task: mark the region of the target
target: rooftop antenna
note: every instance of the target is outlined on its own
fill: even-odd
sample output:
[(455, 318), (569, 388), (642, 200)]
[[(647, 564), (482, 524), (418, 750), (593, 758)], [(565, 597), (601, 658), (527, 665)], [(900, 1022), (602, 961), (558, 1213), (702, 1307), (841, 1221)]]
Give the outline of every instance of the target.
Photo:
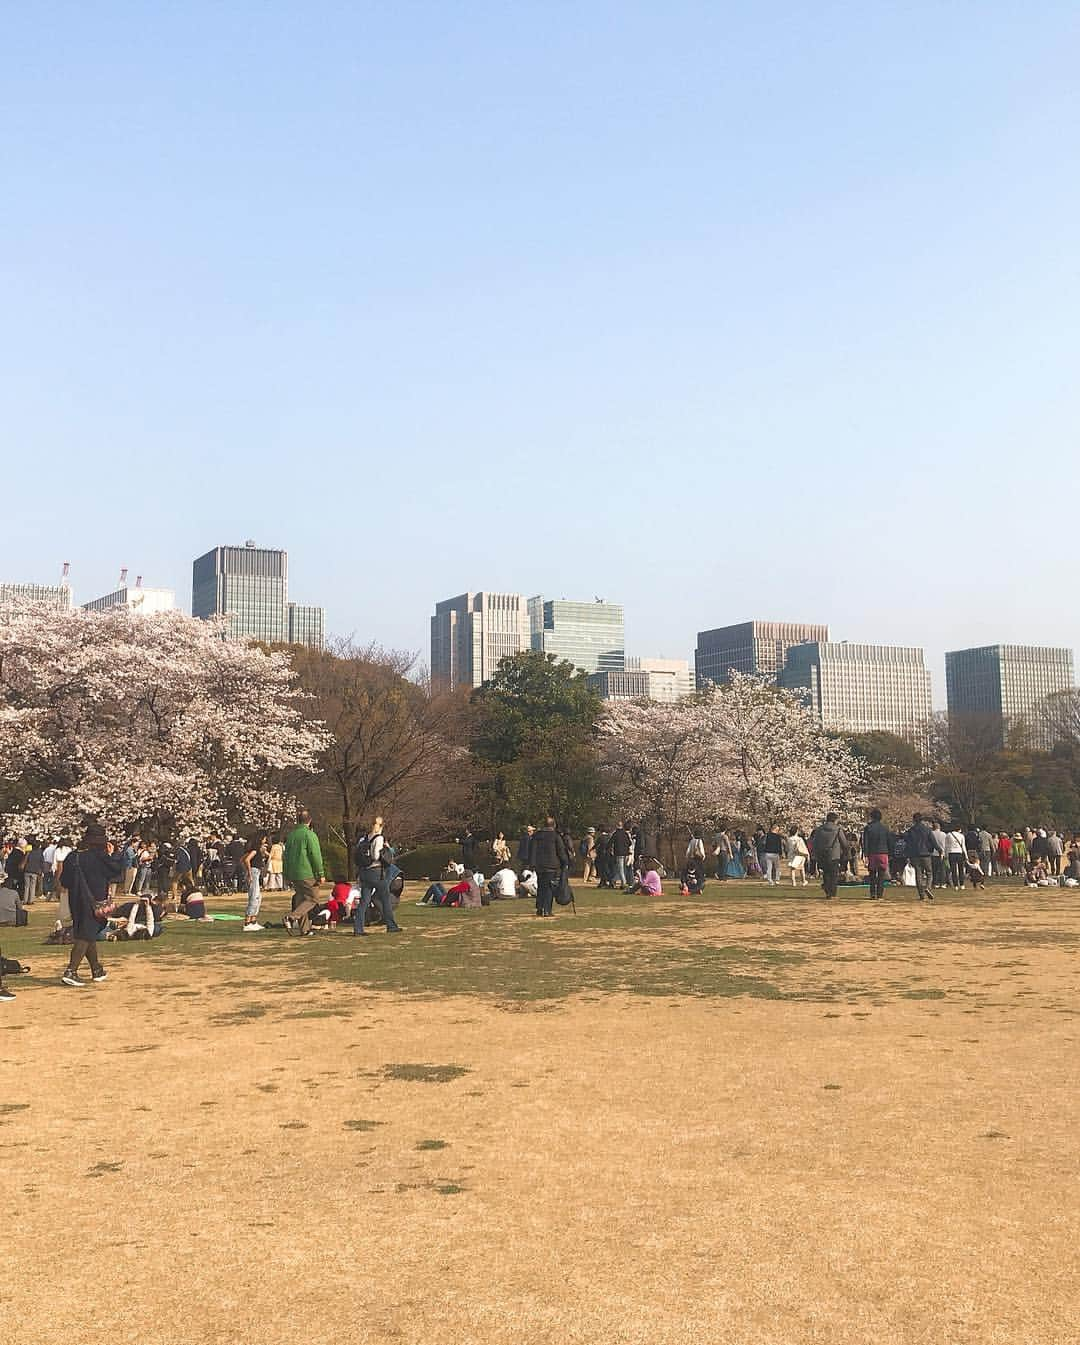
[(142, 575), (138, 574), (136, 579), (135, 588), (140, 590), (142, 586)]
[(121, 568), (119, 581), (118, 584), (118, 589), (122, 589), (126, 587), (128, 571), (126, 566)]

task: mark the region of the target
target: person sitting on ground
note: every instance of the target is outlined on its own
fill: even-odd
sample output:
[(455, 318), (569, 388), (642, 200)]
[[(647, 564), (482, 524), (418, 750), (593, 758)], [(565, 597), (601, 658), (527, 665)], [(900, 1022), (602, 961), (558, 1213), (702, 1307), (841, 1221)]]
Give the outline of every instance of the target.
[(437, 904), (446, 907), (458, 907), (462, 905), (463, 899), (469, 895), (470, 885), (468, 878), (463, 878), (457, 883), (446, 889), (442, 901)]
[(329, 920), (332, 925), (336, 925), (346, 918), (351, 910), (350, 899), (350, 894), (353, 890), (351, 884), (341, 875), (335, 877), (330, 897), (324, 906), (330, 913)]
[(631, 894), (640, 893), (645, 895), (656, 896), (662, 895), (662, 882), (658, 872), (656, 861), (651, 859), (643, 860), (642, 869), (640, 876), (630, 889)]
[(435, 882), (430, 884), (419, 904), (420, 905), (427, 905), (438, 906), (442, 905), (446, 895), (446, 889), (441, 882)]
[(535, 899), (538, 889), (538, 877), (535, 871), (526, 866), (522, 871), (518, 887), (518, 896)]
[(201, 891), (191, 891), (180, 904), (179, 913), (191, 921), (212, 923), (212, 917), (207, 914), (205, 896)]
[(484, 876), (466, 868), (466, 874), (462, 884), (466, 890), (460, 896), (459, 905), (464, 908), (480, 907), (482, 903), (482, 893), (480, 884)]
[(695, 856), (688, 860), (684, 869), (682, 884), (682, 895), (696, 895), (701, 893), (704, 889), (706, 878), (704, 858)]
[(18, 892), (13, 887), (3, 886), (0, 890), (0, 926), (25, 926), (28, 922), (28, 914)]
[(1040, 886), (1048, 876), (1048, 867), (1042, 859), (1028, 859), (1025, 870), (1025, 885), (1032, 888)]
[(489, 889), (492, 900), (498, 900), (516, 897), (517, 887), (517, 876), (510, 864), (506, 863), (496, 871), (489, 883)]

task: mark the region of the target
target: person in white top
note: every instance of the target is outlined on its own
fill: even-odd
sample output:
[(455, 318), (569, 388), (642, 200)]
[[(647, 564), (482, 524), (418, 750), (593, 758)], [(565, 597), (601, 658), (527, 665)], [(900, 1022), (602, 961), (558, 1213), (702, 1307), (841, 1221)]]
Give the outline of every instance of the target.
[(56, 846), (53, 859), (54, 889), (57, 894), (60, 906), (59, 915), (60, 920), (65, 924), (71, 922), (71, 915), (67, 889), (63, 887), (60, 881), (60, 875), (65, 860), (72, 851), (72, 847), (64, 837)]
[(517, 876), (509, 864), (505, 864), (495, 872), (489, 884), (491, 897), (495, 899), (514, 898), (517, 894)]
[(53, 893), (55, 885), (54, 868), (56, 851), (58, 847), (58, 841), (54, 839), (43, 850), (44, 875), (43, 880), (43, 892), (45, 899), (49, 899)]
[(965, 884), (966, 866), (966, 846), (964, 834), (960, 828), (956, 827), (945, 834), (945, 851), (949, 867), (949, 877), (951, 885), (957, 889), (963, 889)]
[(532, 870), (526, 867), (521, 873), (520, 883), (522, 895), (535, 898), (538, 890), (538, 879), (536, 873)]
[(792, 828), (790, 833), (784, 842), (785, 857), (788, 864), (792, 887), (797, 886), (797, 877), (801, 875), (803, 887), (809, 886), (806, 872), (806, 867), (809, 856), (809, 851), (805, 841), (799, 832), (797, 828)]

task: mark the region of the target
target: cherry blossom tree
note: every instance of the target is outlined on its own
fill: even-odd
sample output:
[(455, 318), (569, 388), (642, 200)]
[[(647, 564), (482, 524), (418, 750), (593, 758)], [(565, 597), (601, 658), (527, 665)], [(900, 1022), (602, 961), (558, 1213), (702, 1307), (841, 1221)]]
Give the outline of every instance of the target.
[(865, 801), (866, 767), (845, 742), (827, 733), (795, 692), (780, 690), (759, 677), (733, 674), (731, 681), (672, 705), (638, 702), (609, 704), (600, 723), (601, 756), (612, 788), (630, 813), (650, 819), (667, 838), (673, 854), (678, 831), (690, 822), (725, 824), (751, 822), (811, 825), (832, 808), (853, 819)]
[(252, 643), (225, 640), (222, 626), (174, 612), (134, 616), (123, 608), (105, 612), (59, 611), (30, 602), (0, 605), (0, 807), (10, 829), (41, 833), (72, 832), (91, 816), (115, 825), (148, 827), (159, 834), (207, 830), (235, 823), (274, 825), (296, 804), (278, 783), (286, 771), (312, 772), (327, 738), (321, 725), (305, 721), (294, 673), (286, 654), (266, 652)]

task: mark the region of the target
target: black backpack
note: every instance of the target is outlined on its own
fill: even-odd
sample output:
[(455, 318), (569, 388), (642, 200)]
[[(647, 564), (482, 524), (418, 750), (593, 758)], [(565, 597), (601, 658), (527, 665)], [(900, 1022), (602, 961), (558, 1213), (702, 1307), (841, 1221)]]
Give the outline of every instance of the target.
[(358, 838), (354, 848), (354, 861), (357, 872), (374, 866), (373, 849), (374, 836), (365, 834)]

